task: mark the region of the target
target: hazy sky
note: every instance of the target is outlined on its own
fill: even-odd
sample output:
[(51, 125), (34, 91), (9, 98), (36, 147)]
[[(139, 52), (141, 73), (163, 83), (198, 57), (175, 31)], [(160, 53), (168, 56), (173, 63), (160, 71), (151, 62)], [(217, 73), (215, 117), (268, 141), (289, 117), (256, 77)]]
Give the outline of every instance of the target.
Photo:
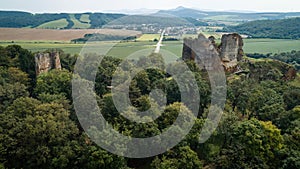
[(0, 0), (0, 10), (18, 10), (32, 12), (36, 13), (47, 12), (102, 12), (119, 10), (130, 9), (138, 9), (142, 8), (155, 9), (168, 9), (175, 8), (179, 6), (183, 6), (188, 7), (199, 9), (220, 10), (232, 10), (263, 11), (278, 11), (282, 12), (286, 11), (291, 12), (300, 12), (300, 0)]

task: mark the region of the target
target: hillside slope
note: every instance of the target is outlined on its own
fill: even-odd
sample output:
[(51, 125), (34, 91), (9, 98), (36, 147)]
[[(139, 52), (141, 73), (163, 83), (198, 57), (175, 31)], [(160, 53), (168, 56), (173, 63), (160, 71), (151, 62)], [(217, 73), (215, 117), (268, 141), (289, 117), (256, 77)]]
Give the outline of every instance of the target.
[(285, 39), (299, 39), (300, 37), (300, 30), (299, 32), (300, 24), (300, 17), (298, 18), (294, 18), (278, 20), (266, 20), (254, 21), (246, 23), (236, 26), (230, 26), (223, 29), (222, 31), (229, 32), (237, 32), (241, 34), (246, 34), (254, 38), (264, 38)]
[[(22, 27), (34, 28), (43, 27), (41, 28), (58, 29), (81, 28), (99, 28), (115, 19), (126, 16), (122, 14), (112, 14), (98, 13), (70, 14), (64, 13), (54, 14), (34, 14), (26, 12), (12, 11), (0, 11), (0, 27), (13, 28), (24, 28)], [(78, 16), (78, 19), (73, 16)]]

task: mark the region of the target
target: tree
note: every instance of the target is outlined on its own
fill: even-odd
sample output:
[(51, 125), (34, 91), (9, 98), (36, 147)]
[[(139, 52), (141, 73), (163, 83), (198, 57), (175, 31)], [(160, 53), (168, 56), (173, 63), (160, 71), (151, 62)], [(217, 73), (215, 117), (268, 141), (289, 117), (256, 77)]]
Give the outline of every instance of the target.
[(230, 135), (231, 139), (228, 140), (226, 148), (223, 148), (221, 153), (220, 160), (221, 160), (219, 165), (223, 168), (275, 168), (279, 165), (276, 162), (280, 161), (277, 155), (283, 147), (283, 138), (281, 134), (279, 129), (270, 122), (264, 122), (253, 118), (253, 119), (240, 122), (236, 125)]
[(5, 157), (5, 167), (12, 168), (42, 168), (49, 167), (47, 168), (66, 167), (72, 164), (70, 159), (75, 156), (72, 146), (72, 140), (74, 140), (78, 134), (78, 130), (73, 122), (69, 118), (69, 112), (63, 108), (62, 104), (54, 103), (47, 103), (43, 104), (39, 101), (35, 99), (25, 97), (15, 100), (13, 104), (7, 108), (7, 109), (4, 113), (0, 114), (1, 119), (0, 126), (1, 131), (0, 138), (2, 145), (1, 157)]
[(155, 158), (152, 163), (151, 166), (156, 169), (171, 169), (169, 168), (176, 169), (183, 169), (181, 168), (189, 169), (193, 169), (198, 168), (196, 169), (201, 169), (203, 164), (202, 163), (199, 159), (196, 153), (187, 146), (183, 146), (185, 147), (177, 147), (170, 150), (164, 154), (160, 158), (158, 157)]
[(36, 86), (34, 90), (35, 95), (38, 95), (43, 93), (54, 94), (61, 94), (63, 95), (70, 100), (71, 100), (72, 96), (71, 95), (71, 85), (72, 75), (69, 71), (65, 70), (51, 70), (50, 72), (44, 73), (38, 76)]
[(254, 117), (258, 118), (260, 120), (267, 121), (271, 121), (275, 122), (276, 120), (279, 116), (279, 114), (284, 112), (285, 111), (284, 106), (284, 104), (282, 96), (272, 89), (259, 87), (255, 87), (251, 92), (251, 94), (249, 97), (248, 104), (248, 108), (251, 113), (250, 114), (249, 118)]

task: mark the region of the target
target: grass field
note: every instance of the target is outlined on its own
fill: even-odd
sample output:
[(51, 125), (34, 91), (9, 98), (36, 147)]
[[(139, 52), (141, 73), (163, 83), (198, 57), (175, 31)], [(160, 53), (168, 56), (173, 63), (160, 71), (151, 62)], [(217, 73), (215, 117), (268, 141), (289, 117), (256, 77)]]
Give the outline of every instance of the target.
[(86, 29), (90, 28), (91, 24), (83, 23), (76, 19), (74, 15), (75, 14), (71, 14), (69, 15), (71, 20), (74, 24), (72, 28), (75, 29)]
[(245, 39), (244, 42), (244, 52), (247, 53), (264, 53), (262, 54), (271, 53), (279, 53), (286, 52), (294, 50), (300, 50), (300, 40), (296, 40), (278, 39)]
[(38, 26), (37, 28), (48, 29), (62, 29), (68, 26), (68, 21), (65, 19), (58, 19), (60, 20), (51, 21)]
[(80, 21), (83, 22), (90, 23), (90, 19), (88, 18), (91, 17), (87, 14), (82, 14), (80, 18)]
[(143, 34), (142, 36), (137, 39), (137, 41), (153, 41), (155, 39), (159, 40), (160, 36), (160, 34)]
[[(276, 53), (285, 52), (293, 50), (300, 50), (300, 40), (292, 40), (258, 39), (245, 39), (244, 42), (245, 46), (244, 47), (244, 53)], [(13, 44), (21, 45), (21, 46), (34, 52), (47, 50), (48, 49), (53, 49), (58, 48), (64, 50), (66, 53), (77, 54), (80, 52), (84, 45), (85, 44), (74, 44), (67, 41), (16, 41), (13, 43), (10, 41), (0, 41), (0, 46), (5, 46)], [(151, 42), (144, 40), (146, 41), (132, 42), (100, 42), (104, 44), (107, 43), (116, 43), (112, 49), (108, 53), (108, 55), (117, 57), (122, 58), (126, 57), (135, 52), (147, 49), (154, 50), (156, 42)], [(172, 53), (178, 57), (181, 57), (182, 53), (182, 41), (164, 41), (161, 49), (166, 50)], [(95, 45), (95, 48), (98, 48), (100, 46)]]

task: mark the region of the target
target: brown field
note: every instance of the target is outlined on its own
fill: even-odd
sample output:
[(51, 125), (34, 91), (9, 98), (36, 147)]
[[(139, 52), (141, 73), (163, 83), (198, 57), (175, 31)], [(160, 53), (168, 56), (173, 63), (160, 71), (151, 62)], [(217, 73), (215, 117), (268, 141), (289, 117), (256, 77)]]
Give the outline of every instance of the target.
[(19, 28), (0, 28), (0, 40), (7, 41), (12, 41), (16, 40), (23, 41), (30, 41), (34, 40), (39, 41), (70, 41), (70, 40), (79, 38), (84, 37), (85, 34), (94, 33), (109, 34), (114, 35), (127, 36), (131, 36), (136, 35), (142, 33), (135, 31), (124, 30), (112, 29), (71, 29), (63, 30), (43, 29), (39, 29)]

